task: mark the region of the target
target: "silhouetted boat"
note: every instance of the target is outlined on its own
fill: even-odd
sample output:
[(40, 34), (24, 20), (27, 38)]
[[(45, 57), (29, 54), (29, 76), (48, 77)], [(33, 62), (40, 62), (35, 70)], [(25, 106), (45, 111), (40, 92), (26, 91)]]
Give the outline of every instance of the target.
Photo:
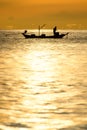
[(40, 27), (39, 30), (39, 35), (31, 34), (27, 34), (27, 30), (26, 30), (22, 33), (25, 38), (53, 38), (57, 39), (58, 38), (62, 38), (67, 35), (69, 34), (67, 33), (58, 34), (60, 33), (58, 32), (56, 32), (56, 25), (53, 29), (53, 35), (46, 36), (46, 34), (41, 34), (40, 36)]

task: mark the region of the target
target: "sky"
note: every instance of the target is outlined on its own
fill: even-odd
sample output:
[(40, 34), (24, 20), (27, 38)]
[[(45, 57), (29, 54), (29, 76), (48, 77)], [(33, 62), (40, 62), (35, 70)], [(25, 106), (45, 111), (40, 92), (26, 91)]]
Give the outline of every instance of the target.
[(51, 28), (56, 25), (58, 28), (65, 29), (87, 29), (87, 0), (0, 0), (0, 29), (19, 29), (38, 28), (39, 24), (40, 25), (46, 24), (46, 28)]

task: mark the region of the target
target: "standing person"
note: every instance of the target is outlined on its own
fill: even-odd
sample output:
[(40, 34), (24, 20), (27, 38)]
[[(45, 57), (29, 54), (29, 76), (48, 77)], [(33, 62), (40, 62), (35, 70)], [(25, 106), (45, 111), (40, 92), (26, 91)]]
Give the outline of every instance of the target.
[(53, 29), (53, 33), (55, 36), (57, 28), (56, 25)]
[(56, 25), (53, 29), (53, 32), (54, 36), (58, 36), (59, 34), (59, 32), (56, 32), (57, 28)]

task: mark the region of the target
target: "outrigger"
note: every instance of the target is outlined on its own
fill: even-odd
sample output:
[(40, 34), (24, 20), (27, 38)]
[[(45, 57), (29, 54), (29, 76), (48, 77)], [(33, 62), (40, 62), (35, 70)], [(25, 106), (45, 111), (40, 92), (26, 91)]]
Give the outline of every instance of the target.
[[(53, 29), (53, 35), (50, 35), (46, 36), (46, 34), (41, 34), (40, 36), (40, 31), (41, 27), (39, 25), (39, 35), (31, 34), (27, 34), (27, 30), (26, 30), (22, 33), (25, 38), (57, 38), (55, 39), (60, 38), (62, 38), (67, 35), (68, 35), (68, 31), (67, 33), (58, 34), (60, 33), (56, 31), (57, 29), (56, 25)], [(42, 25), (42, 27), (43, 27), (43, 26)]]

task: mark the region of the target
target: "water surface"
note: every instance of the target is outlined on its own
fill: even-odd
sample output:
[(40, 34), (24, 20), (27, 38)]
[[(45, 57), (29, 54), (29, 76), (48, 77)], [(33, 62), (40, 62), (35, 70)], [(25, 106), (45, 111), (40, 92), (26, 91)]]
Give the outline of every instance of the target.
[(22, 30), (6, 31), (2, 30), (0, 33), (0, 130), (87, 130), (87, 31), (78, 31), (71, 30), (69, 36), (62, 39), (25, 39), (21, 34)]

